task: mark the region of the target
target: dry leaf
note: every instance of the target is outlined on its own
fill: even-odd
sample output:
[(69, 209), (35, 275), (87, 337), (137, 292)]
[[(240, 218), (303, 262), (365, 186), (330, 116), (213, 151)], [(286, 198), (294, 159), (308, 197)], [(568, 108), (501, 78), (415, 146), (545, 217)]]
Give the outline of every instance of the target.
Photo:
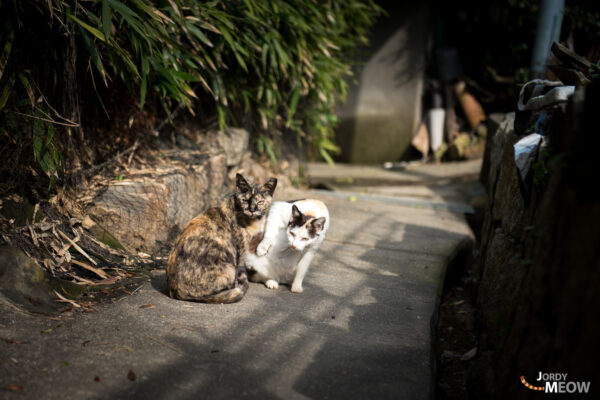
[(144, 304), (146, 305), (142, 305), (138, 308), (144, 309), (148, 308), (152, 308), (155, 306), (152, 304)]
[(6, 390), (11, 391), (20, 391), (23, 389), (23, 385), (21, 384), (11, 384), (7, 386), (6, 385)]
[(461, 357), (462, 362), (463, 361), (467, 361), (473, 358), (477, 353), (478, 347), (477, 349), (477, 346), (471, 349), (463, 354)]
[(101, 380), (99, 376), (95, 376), (94, 379), (95, 382), (100, 382)]
[(101, 278), (104, 279), (108, 279), (109, 277), (102, 269), (90, 266), (90, 265), (80, 261), (76, 260), (71, 260), (71, 263), (93, 272)]
[(127, 375), (127, 378), (132, 381), (134, 381), (136, 378), (136, 374), (131, 370), (130, 370)]
[(25, 341), (19, 341), (14, 339), (6, 338), (0, 338), (2, 340), (6, 342), (6, 343), (13, 344), (27, 344), (31, 342)]
[(60, 302), (65, 302), (70, 304), (74, 306), (75, 307), (79, 308), (81, 307), (76, 301), (69, 299), (66, 298), (59, 293), (55, 290), (54, 289), (54, 293), (59, 297), (59, 300), (55, 300), (55, 301)]
[(117, 276), (115, 276), (113, 277), (97, 281), (96, 280), (96, 284), (112, 284), (121, 279), (121, 277)]

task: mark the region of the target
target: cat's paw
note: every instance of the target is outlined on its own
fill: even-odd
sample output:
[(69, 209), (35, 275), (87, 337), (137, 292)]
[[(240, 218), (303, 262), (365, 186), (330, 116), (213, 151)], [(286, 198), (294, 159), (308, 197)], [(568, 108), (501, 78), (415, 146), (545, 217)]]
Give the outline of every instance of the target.
[(268, 280), (265, 282), (265, 286), (270, 289), (277, 289), (278, 287), (279, 286), (277, 281), (273, 280)]
[(291, 291), (295, 293), (302, 293), (303, 291), (302, 285), (300, 284), (301, 285), (292, 284)]
[(262, 256), (266, 255), (269, 250), (271, 246), (271, 245), (270, 241), (264, 240), (257, 246), (256, 253), (258, 256)]

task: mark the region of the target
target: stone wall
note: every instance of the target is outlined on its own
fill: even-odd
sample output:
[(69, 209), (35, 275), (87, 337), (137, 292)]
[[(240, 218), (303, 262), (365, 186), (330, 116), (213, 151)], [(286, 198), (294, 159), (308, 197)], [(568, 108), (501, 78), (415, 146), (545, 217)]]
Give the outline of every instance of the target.
[(540, 394), (523, 386), (519, 379), (522, 375), (535, 386), (539, 372), (569, 373), (567, 381), (592, 381), (592, 388), (600, 383), (600, 376), (597, 364), (600, 354), (596, 339), (600, 333), (598, 318), (600, 314), (600, 199), (596, 186), (600, 164), (597, 154), (600, 144), (600, 137), (597, 133), (596, 108), (600, 102), (600, 87), (593, 85), (573, 95), (566, 109), (553, 109), (549, 137), (551, 145), (550, 156), (546, 164), (538, 164), (535, 180), (532, 175), (524, 182), (519, 179), (514, 161), (513, 143), (524, 133), (513, 131), (514, 115), (507, 116), (493, 137), (487, 186), (489, 196), (479, 255), (481, 281), (478, 293), (479, 317), (481, 332), (478, 358), (469, 372), (468, 388), (472, 398), (528, 398)]
[(140, 251), (152, 254), (165, 250), (182, 230), (186, 223), (211, 205), (218, 203), (223, 194), (229, 189), (225, 154), (209, 155), (196, 151), (179, 151), (165, 155), (165, 164), (157, 168), (133, 170), (126, 180), (112, 182), (101, 192), (97, 194), (87, 210), (87, 214), (102, 229), (90, 228), (91, 232), (102, 235), (105, 231), (115, 237), (123, 247), (129, 251), (136, 252)]
[(112, 245), (120, 245), (130, 252), (141, 252), (157, 255), (166, 255), (177, 236), (190, 220), (212, 206), (219, 204), (224, 195), (232, 190), (232, 175), (239, 170), (250, 170), (248, 151), (249, 134), (246, 130), (233, 128), (224, 133), (214, 129), (201, 130), (195, 120), (184, 118), (176, 121), (173, 136), (177, 143), (177, 148), (160, 150), (160, 161), (150, 166), (130, 170), (124, 180), (112, 180), (101, 190), (90, 195), (94, 199), (83, 209), (83, 215), (88, 216), (86, 227), (95, 236)]

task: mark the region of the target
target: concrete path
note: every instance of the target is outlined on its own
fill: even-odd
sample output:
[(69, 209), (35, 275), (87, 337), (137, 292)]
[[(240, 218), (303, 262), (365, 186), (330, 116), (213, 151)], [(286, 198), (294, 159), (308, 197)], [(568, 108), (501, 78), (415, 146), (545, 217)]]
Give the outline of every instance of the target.
[(332, 221), (330, 231), (305, 280), (303, 294), (293, 294), (285, 285), (274, 291), (253, 283), (245, 298), (234, 305), (209, 305), (175, 301), (166, 296), (164, 271), (155, 271), (154, 278), (134, 294), (98, 308), (98, 312), (48, 318), (19, 313), (0, 303), (0, 398), (70, 398), (217, 399), (428, 399), (431, 393), (430, 324), (447, 261), (472, 236), (463, 214), (449, 210), (387, 201), (388, 197), (359, 198), (353, 193), (317, 191), (305, 192), (291, 191), (279, 194), (285, 198), (318, 197), (329, 205)]

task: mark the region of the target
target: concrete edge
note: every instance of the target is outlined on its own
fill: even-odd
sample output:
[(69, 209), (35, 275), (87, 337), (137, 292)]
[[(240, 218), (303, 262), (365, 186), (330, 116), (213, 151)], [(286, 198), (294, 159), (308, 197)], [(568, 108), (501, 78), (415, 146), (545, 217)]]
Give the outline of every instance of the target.
[(439, 284), (436, 297), (434, 309), (433, 313), (430, 318), (430, 343), (431, 347), (430, 351), (431, 379), (432, 385), (429, 389), (429, 399), (435, 400), (437, 387), (437, 361), (435, 353), (435, 344), (437, 341), (437, 334), (436, 329), (439, 319), (440, 308), (443, 291), (450, 273), (458, 273), (469, 260), (471, 254), (476, 241), (472, 234), (459, 242), (455, 247), (450, 255), (446, 258), (446, 262), (442, 272), (443, 276)]

